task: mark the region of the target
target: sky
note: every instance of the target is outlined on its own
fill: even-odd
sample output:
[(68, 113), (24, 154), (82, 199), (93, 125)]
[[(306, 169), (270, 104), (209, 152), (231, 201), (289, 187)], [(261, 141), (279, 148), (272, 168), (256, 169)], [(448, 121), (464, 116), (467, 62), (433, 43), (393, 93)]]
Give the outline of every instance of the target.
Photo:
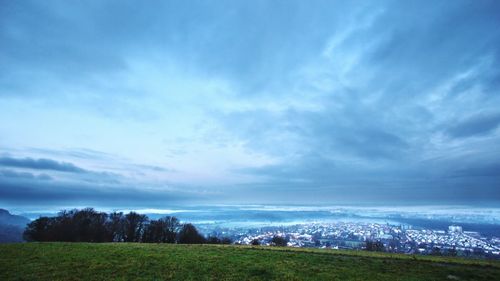
[(463, 204), (480, 206), (500, 204), (500, 1), (494, 1), (226, 1), (16, 1), (0, 0), (0, 206), (21, 208), (78, 207), (164, 208), (201, 204), (369, 204), (388, 205)]

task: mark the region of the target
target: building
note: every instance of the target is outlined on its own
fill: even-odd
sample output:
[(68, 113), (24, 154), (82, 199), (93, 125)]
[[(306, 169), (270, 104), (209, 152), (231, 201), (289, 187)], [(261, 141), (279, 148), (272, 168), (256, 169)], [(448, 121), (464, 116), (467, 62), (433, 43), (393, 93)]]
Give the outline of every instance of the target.
[(461, 226), (453, 225), (452, 225), (448, 227), (448, 232), (451, 233), (462, 233), (463, 231)]

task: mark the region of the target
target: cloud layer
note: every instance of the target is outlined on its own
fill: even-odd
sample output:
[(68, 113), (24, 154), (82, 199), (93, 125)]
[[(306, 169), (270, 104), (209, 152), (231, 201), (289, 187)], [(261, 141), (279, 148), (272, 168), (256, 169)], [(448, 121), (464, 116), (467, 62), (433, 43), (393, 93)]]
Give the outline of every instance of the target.
[(0, 20), (0, 204), (69, 204), (73, 203), (128, 206), (153, 204), (226, 203), (307, 203), (456, 204), (500, 201), (500, 94), (500, 4), (496, 1), (438, 1), (431, 4), (418, 1), (381, 1), (374, 3), (351, 1), (214, 1), (140, 3), (136, 1), (90, 1), (82, 3), (67, 3), (63, 1), (1, 1)]
[(8, 157), (0, 157), (0, 166), (14, 167), (19, 168), (25, 168), (37, 170), (49, 170), (65, 172), (81, 173), (88, 172), (83, 169), (76, 166), (71, 163), (63, 162), (59, 162), (49, 159), (35, 159), (29, 158), (19, 159)]

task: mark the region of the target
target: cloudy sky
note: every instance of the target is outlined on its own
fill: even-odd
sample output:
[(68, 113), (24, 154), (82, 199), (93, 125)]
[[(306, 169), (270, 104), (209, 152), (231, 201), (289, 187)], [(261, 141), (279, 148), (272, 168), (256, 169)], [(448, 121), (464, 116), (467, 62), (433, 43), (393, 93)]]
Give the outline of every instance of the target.
[(288, 203), (301, 204), (494, 204), (500, 202), (500, 1), (487, 1), (218, 1), (0, 1), (0, 205), (5, 206), (71, 206), (162, 207), (196, 204)]

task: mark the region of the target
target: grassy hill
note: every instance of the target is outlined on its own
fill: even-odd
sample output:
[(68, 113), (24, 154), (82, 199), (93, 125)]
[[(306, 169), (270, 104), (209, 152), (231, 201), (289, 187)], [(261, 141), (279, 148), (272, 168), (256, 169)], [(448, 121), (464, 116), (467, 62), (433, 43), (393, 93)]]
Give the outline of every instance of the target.
[(396, 255), (356, 251), (346, 251), (261, 247), (207, 245), (138, 244), (118, 243), (112, 244), (68, 243), (23, 243), (0, 245), (0, 280), (500, 280), (500, 261), (470, 260), (454, 258)]

